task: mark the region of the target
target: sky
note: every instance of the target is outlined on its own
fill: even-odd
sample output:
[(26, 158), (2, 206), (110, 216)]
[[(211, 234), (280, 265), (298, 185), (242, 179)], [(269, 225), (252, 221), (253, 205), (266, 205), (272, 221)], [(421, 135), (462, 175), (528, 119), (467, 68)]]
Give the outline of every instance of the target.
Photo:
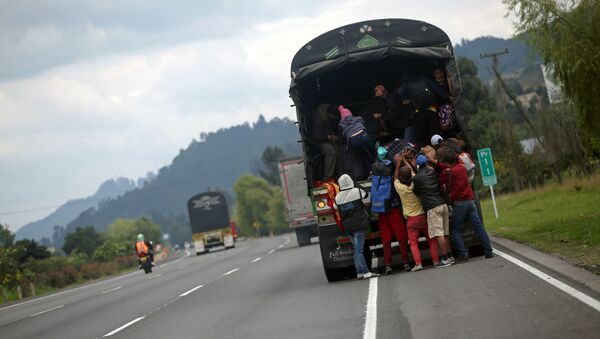
[(14, 231), (24, 224), (44, 217), (67, 200), (92, 195), (103, 181), (118, 177), (139, 178), (169, 164), (174, 156), (202, 133), (257, 120), (259, 113), (269, 119), (275, 117), (296, 117), (288, 95), (290, 61), (296, 52), (307, 42), (324, 32), (352, 22), (390, 17), (423, 20), (442, 28), (454, 43), (483, 36), (512, 37), (513, 31), (512, 20), (501, 0), (439, 0), (417, 1), (393, 0), (310, 0), (297, 2), (270, 0), (178, 1), (106, 0), (0, 0), (0, 223), (8, 225)]

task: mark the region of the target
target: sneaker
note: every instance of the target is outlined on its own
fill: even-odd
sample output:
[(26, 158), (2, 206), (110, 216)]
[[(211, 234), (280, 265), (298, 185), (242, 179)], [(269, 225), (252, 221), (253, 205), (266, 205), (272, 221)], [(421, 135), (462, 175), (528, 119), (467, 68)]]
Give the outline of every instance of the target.
[(407, 264), (403, 264), (405, 265), (403, 266), (405, 271), (407, 272), (411, 271), (411, 267)]
[(357, 274), (357, 279), (363, 279), (363, 276), (365, 275), (361, 274)]
[(452, 256), (447, 259), (453, 264), (457, 263), (456, 262), (455, 258)]
[(418, 271), (423, 270), (423, 266), (420, 264), (416, 265), (412, 268), (412, 270), (410, 271), (414, 272)]
[(436, 268), (440, 268), (447, 267), (453, 264), (450, 260), (451, 259), (445, 259), (447, 260), (442, 260), (436, 264), (435, 265)]
[(392, 268), (390, 266), (386, 266), (385, 269), (385, 274), (388, 275), (392, 273)]
[(492, 258), (494, 257), (493, 253), (489, 252), (491, 253), (485, 254), (485, 258), (487, 259)]
[(370, 272), (367, 273), (363, 275), (363, 279), (368, 279), (376, 277), (379, 277), (379, 274)]

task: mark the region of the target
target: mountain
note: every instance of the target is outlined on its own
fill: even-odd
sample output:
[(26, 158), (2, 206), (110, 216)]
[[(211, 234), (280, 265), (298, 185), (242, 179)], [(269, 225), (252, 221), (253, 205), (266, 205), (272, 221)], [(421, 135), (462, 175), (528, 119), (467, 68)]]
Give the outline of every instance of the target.
[[(233, 195), (232, 185), (243, 173), (257, 173), (262, 153), (267, 146), (278, 146), (288, 155), (295, 155), (301, 153), (297, 126), (291, 120), (275, 118), (267, 122), (261, 115), (257, 122), (251, 125), (247, 123), (200, 136), (200, 141), (193, 140), (186, 149), (181, 149), (170, 165), (161, 168), (153, 179), (145, 182), (143, 186), (130, 191), (117, 198), (100, 202), (99, 206), (89, 208), (67, 225), (67, 232), (71, 232), (77, 227), (92, 225), (101, 231), (118, 218), (134, 218), (145, 216), (155, 220), (187, 220), (186, 201), (193, 195), (210, 190), (220, 190)], [(166, 227), (170, 225), (160, 225)]]
[(16, 231), (16, 239), (32, 238), (38, 240), (44, 237), (52, 239), (53, 227), (57, 225), (65, 226), (74, 219), (82, 212), (90, 208), (98, 205), (102, 200), (107, 199), (114, 198), (126, 192), (135, 188), (135, 184), (132, 180), (124, 178), (117, 178), (108, 180), (101, 184), (95, 193), (89, 197), (70, 200), (61, 206), (54, 212), (42, 219), (25, 225)]
[[(505, 39), (488, 36), (474, 39), (475, 40), (463, 40), (453, 48), (456, 56), (466, 57), (474, 61), (479, 70), (478, 76), (486, 83), (495, 76), (491, 72), (492, 58), (480, 58), (481, 54), (486, 53), (490, 54), (504, 51), (507, 48), (509, 53), (498, 56), (499, 68), (501, 74), (506, 75), (519, 73), (531, 68), (539, 68), (542, 63), (540, 56), (533, 53), (531, 47), (518, 38)], [(541, 70), (540, 70), (537, 76), (541, 76)]]

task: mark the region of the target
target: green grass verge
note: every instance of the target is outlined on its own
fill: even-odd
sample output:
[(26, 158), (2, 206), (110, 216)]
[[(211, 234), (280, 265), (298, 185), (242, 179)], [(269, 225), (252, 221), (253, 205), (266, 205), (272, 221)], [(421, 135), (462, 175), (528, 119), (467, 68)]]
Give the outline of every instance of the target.
[(486, 228), (492, 234), (510, 239), (528, 245), (544, 252), (558, 256), (571, 263), (585, 268), (600, 275), (600, 175), (596, 175), (590, 178), (580, 179), (569, 179), (562, 185), (552, 184), (540, 189), (528, 190), (513, 194), (502, 195), (496, 199), (499, 217), (495, 218), (491, 199), (482, 200), (482, 207)]

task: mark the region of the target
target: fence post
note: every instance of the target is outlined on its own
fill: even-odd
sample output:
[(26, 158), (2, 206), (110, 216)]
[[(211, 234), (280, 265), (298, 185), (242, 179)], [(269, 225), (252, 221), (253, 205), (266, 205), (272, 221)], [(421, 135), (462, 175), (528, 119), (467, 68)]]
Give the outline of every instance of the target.
[(31, 281), (30, 284), (31, 296), (36, 296), (36, 293), (34, 284)]
[(2, 290), (2, 296), (4, 300), (5, 303), (9, 302), (8, 301), (8, 296), (7, 292), (5, 288), (0, 289)]
[(23, 298), (22, 293), (21, 286), (19, 285), (17, 285), (17, 290), (18, 298), (19, 300)]

